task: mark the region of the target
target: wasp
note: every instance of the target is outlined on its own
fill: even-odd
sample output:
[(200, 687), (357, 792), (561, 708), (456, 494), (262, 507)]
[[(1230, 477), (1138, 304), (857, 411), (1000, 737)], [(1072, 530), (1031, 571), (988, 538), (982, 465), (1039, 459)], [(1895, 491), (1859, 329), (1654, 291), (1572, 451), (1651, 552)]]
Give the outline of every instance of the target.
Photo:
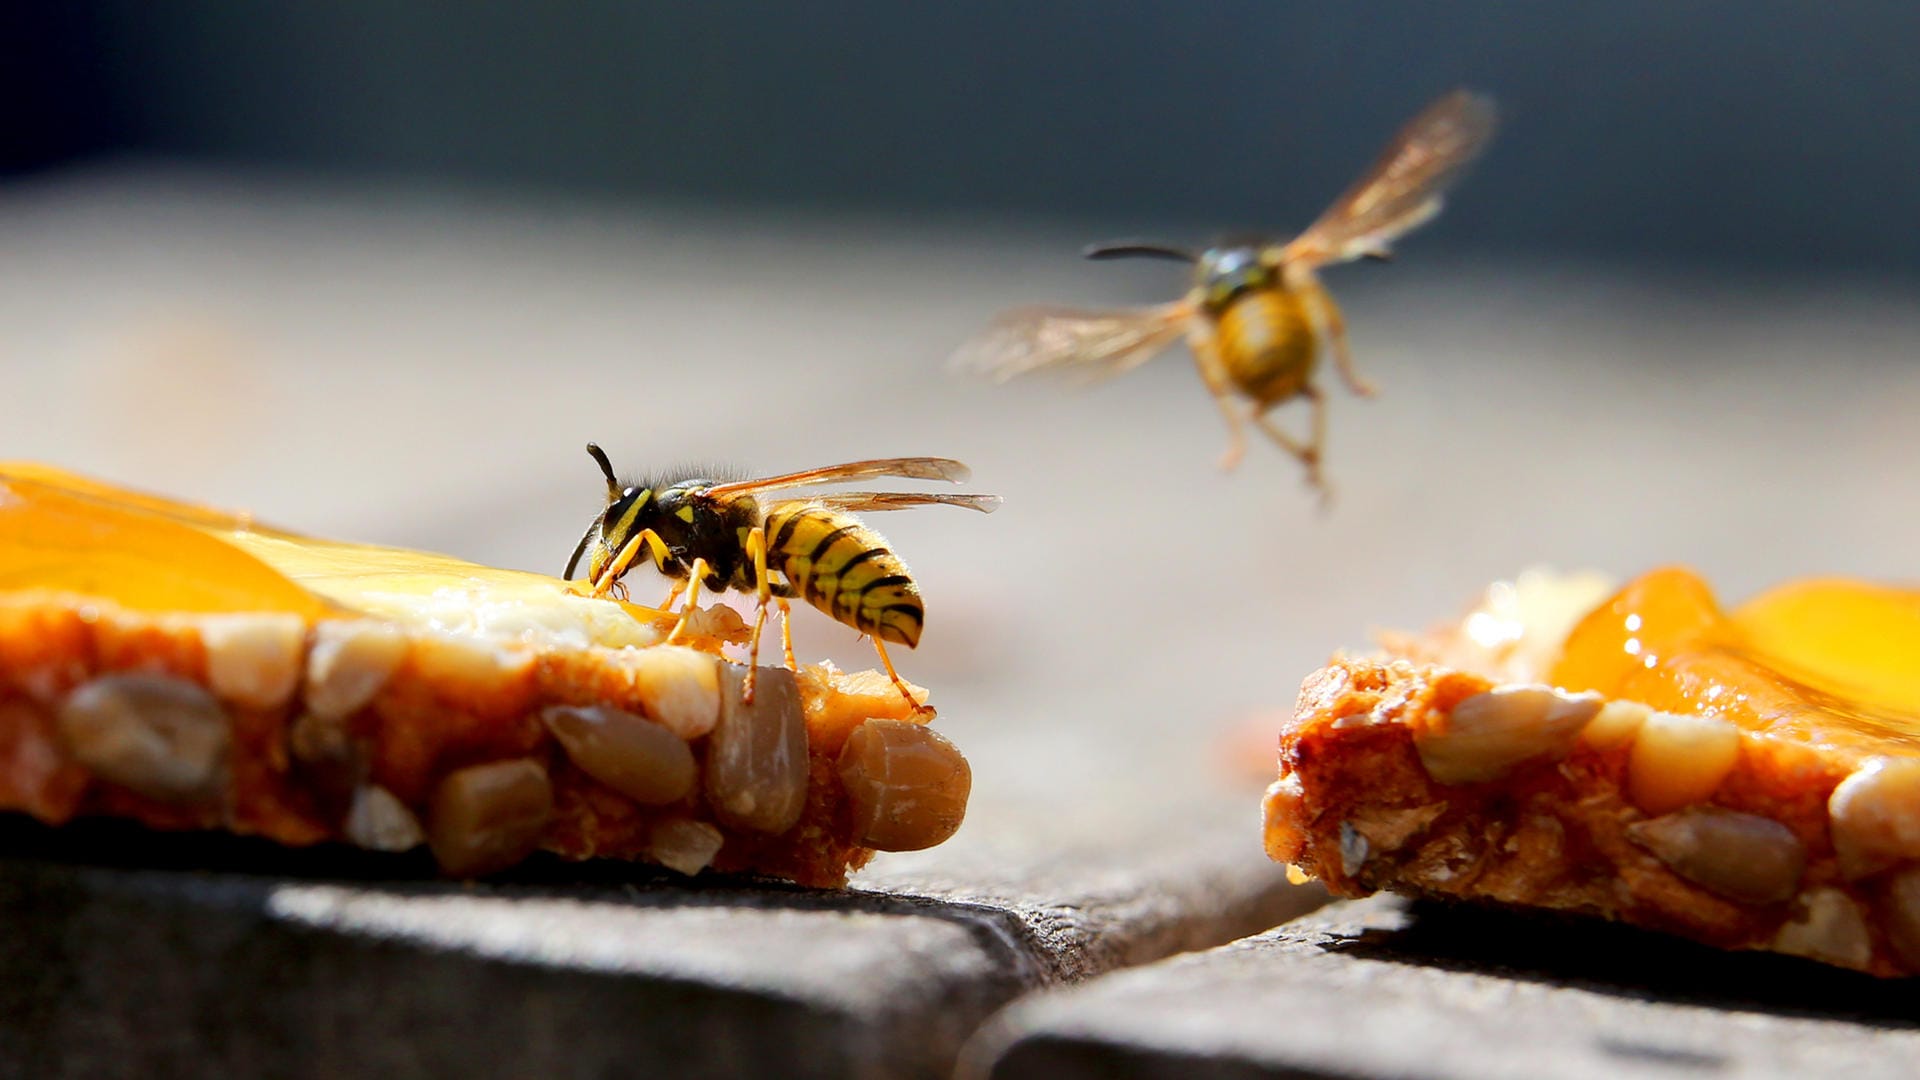
[[(1043, 307), (1012, 310), (954, 355), (955, 365), (1005, 378), (1046, 369), (1072, 369), (1095, 376), (1130, 371), (1185, 335), (1203, 381), (1224, 418), (1230, 438), (1219, 467), (1235, 469), (1245, 453), (1244, 425), (1249, 421), (1305, 467), (1307, 483), (1326, 497), (1328, 490), (1321, 468), (1325, 436), (1325, 396), (1313, 380), (1323, 344), (1330, 349), (1345, 385), (1357, 396), (1372, 397), (1376, 388), (1355, 369), (1341, 312), (1317, 278), (1319, 268), (1363, 258), (1387, 260), (1392, 242), (1437, 215), (1445, 191), (1490, 140), (1496, 115), (1488, 98), (1457, 90), (1435, 102), (1404, 126), (1376, 162), (1304, 232), (1284, 244), (1263, 239), (1229, 242), (1199, 252), (1155, 243), (1125, 241), (1094, 245), (1083, 252), (1090, 259), (1153, 257), (1181, 261), (1194, 267), (1187, 293), (1171, 304), (1104, 312)], [(1303, 440), (1288, 433), (1267, 414), (1294, 397), (1305, 397), (1312, 407), (1310, 434)]]
[(786, 667), (796, 668), (789, 627), (790, 597), (798, 596), (830, 617), (869, 636), (890, 679), (917, 711), (922, 709), (889, 660), (886, 641), (916, 647), (925, 621), (920, 591), (905, 562), (855, 514), (930, 505), (956, 506), (991, 513), (1002, 501), (995, 495), (894, 492), (840, 492), (771, 500), (761, 497), (769, 492), (879, 477), (964, 482), (971, 472), (959, 461), (934, 457), (871, 459), (771, 477), (724, 482), (702, 477), (672, 477), (622, 484), (601, 447), (589, 442), (586, 449), (600, 467), (607, 485), (607, 506), (589, 525), (567, 563), (563, 578), (571, 581), (584, 553), (592, 596), (627, 595), (620, 579), (643, 554), (673, 583), (663, 609), (670, 612), (684, 589), (685, 607), (666, 640), (670, 643), (684, 636), (702, 589), (751, 593), (758, 600), (743, 698), (751, 702), (761, 637), (770, 603), (779, 607)]

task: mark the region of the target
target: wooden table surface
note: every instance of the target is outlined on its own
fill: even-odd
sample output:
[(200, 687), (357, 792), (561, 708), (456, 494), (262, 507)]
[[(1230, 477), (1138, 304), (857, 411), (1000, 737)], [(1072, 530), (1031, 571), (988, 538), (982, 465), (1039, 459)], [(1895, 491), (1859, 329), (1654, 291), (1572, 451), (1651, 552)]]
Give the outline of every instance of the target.
[[(445, 550), (472, 559), (556, 572), (602, 493), (586, 440), (634, 471), (697, 460), (773, 473), (859, 457), (928, 453), (962, 457), (1007, 505), (992, 518), (933, 509), (877, 521), (922, 578), (931, 620), (922, 649), (896, 657), (906, 677), (934, 687), (942, 725), (976, 768), (969, 823), (939, 850), (878, 858), (847, 898), (735, 883), (709, 889), (594, 874), (481, 889), (400, 884), (349, 866), (248, 873), (247, 854), (195, 853), (161, 866), (46, 862), (34, 839), (18, 840), (0, 894), (41, 932), (0, 955), (18, 1016), (67, 1035), (36, 1037), (36, 1062), (62, 1064), (104, 1017), (159, 1007), (96, 972), (125, 961), (83, 939), (85, 927), (151, 925), (142, 971), (181, 967), (165, 1030), (198, 1032), (143, 1060), (162, 1073), (207, 1054), (264, 1071), (530, 1069), (585, 1075), (647, 1061), (715, 1076), (785, 1066), (827, 1075), (1037, 1075), (1132, 1068), (1144, 1075), (1524, 1075), (1554, 1054), (1570, 1074), (1790, 1074), (1803, 1060), (1729, 1053), (1788, 1020), (1846, 1024), (1857, 1072), (1894, 1074), (1914, 1059), (1912, 1022), (1859, 1004), (1910, 992), (1784, 961), (1766, 977), (1846, 987), (1844, 1007), (1797, 999), (1758, 1010), (1674, 993), (1668, 1018), (1544, 1004), (1557, 970), (1483, 972), (1380, 945), (1423, 991), (1367, 1040), (1388, 1040), (1429, 1001), (1492, 995), (1559, 1034), (1462, 1054), (1331, 1056), (1272, 1017), (1232, 1021), (1231, 998), (1286, 1003), (1346, 952), (1308, 965), (1268, 937), (1166, 962), (1171, 953), (1226, 945), (1308, 910), (1319, 894), (1289, 887), (1258, 851), (1258, 747), (1307, 671), (1378, 626), (1419, 626), (1454, 613), (1491, 580), (1540, 563), (1628, 574), (1672, 560), (1697, 566), (1732, 597), (1799, 574), (1914, 578), (1920, 514), (1920, 294), (1911, 281), (1653, 276), (1612, 268), (1461, 262), (1410, 244), (1397, 265), (1334, 271), (1361, 366), (1385, 391), (1371, 403), (1332, 393), (1332, 510), (1320, 513), (1291, 462), (1257, 443), (1234, 476), (1213, 468), (1225, 438), (1183, 352), (1091, 390), (1043, 381), (1000, 386), (947, 374), (944, 354), (1009, 303), (1134, 304), (1171, 295), (1173, 270), (1080, 264), (1075, 235), (896, 221), (803, 221), (254, 182), (190, 173), (106, 172), (0, 190), (0, 420), (5, 456), (45, 460), (131, 484), (241, 507), (306, 532)], [(306, 981), (252, 1013), (225, 1005), (252, 985), (187, 969), (240, 946), (203, 940), (222, 902), (246, 910), (261, 971), (290, 964)], [(441, 1022), (487, 1015), (491, 1034), (435, 1035), (433, 1024), (374, 1024), (352, 1005), (369, 979)], [(800, 651), (867, 666), (853, 634), (802, 612), (795, 627)], [(1199, 1030), (1124, 1022), (1162, 991), (1220, 1022)], [(657, 1025), (611, 1019), (654, 984), (678, 986)], [(1751, 963), (1633, 934), (1648, 956), (1670, 947), (1694, 969)], [(672, 1040), (637, 1049), (670, 1015), (724, 1042)], [(112, 1060), (153, 1047), (158, 1021), (124, 1026)], [(1671, 973), (1650, 969), (1630, 995), (1660, 1005)], [(180, 868), (205, 855), (225, 900)], [(1656, 1052), (1613, 1054), (1642, 1023)], [(326, 1006), (328, 1051), (300, 1026)], [(552, 1016), (607, 1017), (589, 1036)], [(310, 1047), (302, 1066), (274, 1057), (273, 1045)], [(63, 969), (60, 986), (15, 976)]]

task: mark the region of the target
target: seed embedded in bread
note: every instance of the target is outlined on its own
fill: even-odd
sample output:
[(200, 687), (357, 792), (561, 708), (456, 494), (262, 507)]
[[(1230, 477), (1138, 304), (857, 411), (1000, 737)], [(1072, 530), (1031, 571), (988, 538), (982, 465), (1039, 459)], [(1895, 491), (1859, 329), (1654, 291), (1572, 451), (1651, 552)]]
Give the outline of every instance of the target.
[(209, 686), (218, 697), (243, 707), (265, 710), (280, 708), (291, 698), (299, 682), (304, 657), (307, 628), (305, 620), (294, 614), (263, 613), (208, 616), (199, 621), (200, 638), (206, 650)]
[(1858, 904), (1844, 892), (1833, 887), (1811, 889), (1797, 898), (1795, 916), (1781, 927), (1772, 944), (1774, 950), (1848, 968), (1867, 969), (1872, 956), (1872, 942), (1865, 918)]
[(1714, 717), (1655, 712), (1647, 716), (1636, 733), (1628, 763), (1627, 789), (1634, 804), (1650, 815), (1664, 814), (1710, 798), (1737, 763), (1740, 751), (1740, 733), (1730, 722)]
[(655, 861), (684, 875), (692, 876), (707, 868), (722, 849), (725, 837), (719, 829), (705, 822), (677, 818), (660, 822), (653, 827), (650, 834), (650, 852)]
[(1888, 876), (1882, 906), (1890, 945), (1910, 968), (1920, 972), (1920, 865), (1913, 865)]
[(868, 720), (850, 735), (839, 756), (838, 770), (852, 806), (854, 833), (860, 843), (885, 851), (912, 851), (931, 847), (948, 839), (960, 827), (970, 791), (971, 773), (967, 762), (943, 735), (916, 721), (877, 718)]
[(387, 852), (401, 852), (409, 850), (425, 842), (425, 833), (417, 815), (387, 789), (376, 785), (364, 785), (354, 790), (343, 826), (345, 837), (352, 843), (365, 849)]
[(1529, 759), (1563, 757), (1582, 729), (1598, 712), (1603, 700), (1597, 695), (1570, 695), (1546, 686), (1503, 686), (1459, 702), (1443, 722), (1422, 729), (1414, 734), (1416, 748), (1428, 773), (1441, 783), (1470, 783), (1496, 779)]
[(808, 732), (794, 673), (782, 668), (762, 667), (758, 672), (753, 703), (743, 702), (744, 667), (726, 664), (722, 677), (723, 703), (720, 719), (710, 736), (705, 769), (705, 790), (715, 813), (723, 824), (770, 834), (784, 833), (798, 821), (806, 800), (808, 777)]
[(304, 699), (308, 712), (323, 718), (346, 717), (366, 707), (404, 661), (409, 644), (402, 629), (384, 622), (367, 619), (326, 620), (315, 626), (306, 672)]
[(718, 722), (721, 710), (720, 664), (713, 656), (688, 647), (663, 645), (637, 651), (627, 660), (637, 692), (649, 717), (671, 730), (682, 739), (690, 741), (710, 733)]
[(1851, 879), (1863, 878), (1901, 861), (1920, 859), (1920, 760), (1879, 756), (1870, 759), (1836, 786), (1828, 802), (1832, 839), (1844, 873)]
[(1693, 807), (1627, 826), (1628, 838), (1645, 848), (1681, 876), (1732, 900), (1769, 905), (1788, 899), (1796, 893), (1806, 861), (1804, 846), (1791, 830), (1769, 818), (1712, 807)]
[(206, 689), (183, 679), (150, 673), (126, 673), (101, 676), (76, 689), (59, 707), (58, 728), (65, 747), (79, 763), (103, 779), (162, 802), (208, 805), (221, 799), (227, 784), (226, 762), (230, 741), (228, 721), (218, 701)]
[(697, 768), (690, 748), (676, 733), (633, 712), (604, 706), (562, 706), (549, 706), (540, 713), (541, 720), (560, 743), (571, 761), (590, 776), (642, 804), (659, 805), (676, 802), (685, 797), (694, 786)]
[(517, 864), (535, 849), (553, 811), (553, 796), (548, 774), (540, 764), (527, 758), (468, 767), (449, 774), (433, 793), (427, 827), (428, 842), (442, 869), (451, 876), (479, 876)]

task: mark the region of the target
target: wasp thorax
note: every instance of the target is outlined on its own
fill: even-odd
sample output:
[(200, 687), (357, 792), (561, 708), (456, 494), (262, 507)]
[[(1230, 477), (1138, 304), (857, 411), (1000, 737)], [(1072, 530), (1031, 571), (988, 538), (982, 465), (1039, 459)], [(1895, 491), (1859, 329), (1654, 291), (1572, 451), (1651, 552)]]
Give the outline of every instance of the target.
[(1208, 306), (1217, 309), (1225, 306), (1244, 292), (1269, 286), (1272, 281), (1272, 271), (1262, 260), (1258, 249), (1247, 246), (1208, 249), (1198, 263), (1197, 274)]

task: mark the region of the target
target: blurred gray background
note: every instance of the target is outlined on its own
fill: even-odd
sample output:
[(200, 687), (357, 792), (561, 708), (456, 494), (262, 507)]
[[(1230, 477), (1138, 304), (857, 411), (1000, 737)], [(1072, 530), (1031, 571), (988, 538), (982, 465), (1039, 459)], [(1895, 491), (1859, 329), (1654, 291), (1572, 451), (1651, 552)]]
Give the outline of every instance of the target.
[(1342, 187), (1394, 125), (1443, 88), (1460, 83), (1497, 93), (1508, 113), (1508, 132), (1440, 242), (1482, 252), (1596, 256), (1672, 263), (1914, 272), (1912, 236), (1919, 219), (1919, 7), (1868, 0), (1713, 2), (1306, 3), (1277, 0), (1104, 3), (672, 3), (174, 2), (10, 4), (0, 44), (0, 85), (13, 115), (0, 166), (18, 172), (141, 154), (328, 175), (415, 179), (500, 190), (869, 214), (1059, 218), (1123, 227), (1297, 229)]
[[(311, 532), (439, 549), (480, 560), (557, 572), (602, 491), (581, 444), (596, 438), (627, 470), (714, 458), (768, 474), (867, 456), (932, 452), (964, 458), (1008, 504), (992, 519), (935, 509), (876, 520), (913, 564), (928, 594), (929, 633), (901, 671), (936, 688), (944, 725), (977, 761), (975, 817), (943, 859), (973, 843), (1059, 851), (1063, 828), (1192, 830), (1173, 803), (1210, 800), (1246, 833), (1233, 858), (1256, 861), (1253, 796), (1221, 789), (1220, 740), (1244, 731), (1255, 770), (1304, 673), (1375, 626), (1419, 626), (1459, 610), (1490, 580), (1539, 562), (1631, 574), (1668, 560), (1692, 562), (1735, 597), (1783, 578), (1826, 571), (1911, 579), (1920, 513), (1920, 283), (1911, 249), (1919, 220), (1920, 7), (1875, 3), (1673, 3), (637, 4), (214, 3), (9, 5), (1, 16), (0, 431), (5, 452), (232, 506)], [(1079, 245), (1117, 233), (1190, 241), (1229, 229), (1297, 229), (1349, 182), (1405, 117), (1456, 83), (1495, 94), (1508, 120), (1489, 156), (1394, 264), (1332, 270), (1361, 368), (1384, 387), (1373, 403), (1332, 390), (1332, 512), (1319, 513), (1292, 462), (1256, 443), (1237, 475), (1213, 469), (1225, 438), (1183, 351), (1090, 392), (1041, 381), (1000, 386), (948, 376), (943, 358), (1001, 308), (1018, 303), (1131, 304), (1171, 299), (1182, 280), (1168, 264), (1087, 265)], [(799, 612), (801, 651), (870, 664), (851, 631)]]

